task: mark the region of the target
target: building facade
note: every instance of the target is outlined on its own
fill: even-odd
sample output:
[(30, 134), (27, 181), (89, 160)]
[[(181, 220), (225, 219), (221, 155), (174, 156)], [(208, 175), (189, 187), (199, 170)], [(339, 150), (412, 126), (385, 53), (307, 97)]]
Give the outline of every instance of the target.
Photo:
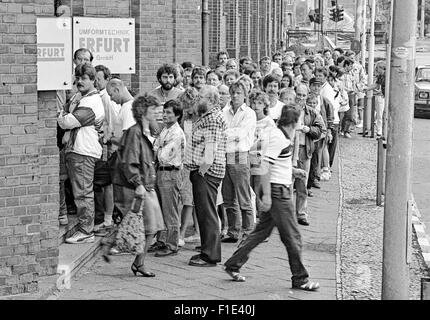
[[(136, 74), (121, 76), (133, 91), (143, 93), (157, 86), (156, 71), (162, 63), (190, 61), (196, 64), (202, 64), (202, 0), (180, 0), (36, 0), (10, 0), (0, 2), (0, 296), (38, 291), (38, 278), (56, 274), (61, 240), (58, 223), (59, 201), (59, 157), (56, 139), (56, 91), (37, 91), (37, 49), (36, 22), (38, 17), (54, 17), (62, 13), (57, 8), (67, 8), (63, 13), (72, 16), (126, 18), (136, 18)], [(210, 60), (215, 61), (217, 51), (227, 50), (234, 59), (249, 54), (255, 61), (281, 48), (284, 28), (295, 24), (293, 0), (259, 0), (253, 1), (231, 0), (210, 0), (209, 4), (210, 16)]]

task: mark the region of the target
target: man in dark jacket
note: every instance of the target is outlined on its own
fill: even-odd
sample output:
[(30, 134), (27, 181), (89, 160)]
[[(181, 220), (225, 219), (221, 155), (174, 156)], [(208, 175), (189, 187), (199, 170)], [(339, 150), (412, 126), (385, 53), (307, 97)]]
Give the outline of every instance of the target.
[(309, 223), (307, 219), (307, 182), (309, 174), (311, 158), (315, 148), (314, 141), (320, 138), (325, 127), (322, 119), (315, 110), (306, 106), (306, 100), (309, 93), (307, 86), (304, 84), (299, 84), (296, 88), (296, 101), (300, 108), (301, 112), (297, 133), (298, 137), (295, 142), (299, 144), (297, 167), (306, 171), (306, 178), (296, 178), (294, 183), (296, 190), (296, 212), (299, 224), (307, 226)]

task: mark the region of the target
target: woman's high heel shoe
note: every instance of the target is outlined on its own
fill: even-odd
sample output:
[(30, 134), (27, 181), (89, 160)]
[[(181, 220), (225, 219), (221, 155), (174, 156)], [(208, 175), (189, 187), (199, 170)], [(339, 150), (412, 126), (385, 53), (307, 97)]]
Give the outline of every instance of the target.
[(151, 272), (148, 272), (143, 269), (140, 268), (144, 266), (143, 265), (137, 266), (133, 263), (131, 267), (131, 269), (135, 276), (137, 276), (137, 273), (139, 273), (144, 277), (155, 277), (155, 274)]

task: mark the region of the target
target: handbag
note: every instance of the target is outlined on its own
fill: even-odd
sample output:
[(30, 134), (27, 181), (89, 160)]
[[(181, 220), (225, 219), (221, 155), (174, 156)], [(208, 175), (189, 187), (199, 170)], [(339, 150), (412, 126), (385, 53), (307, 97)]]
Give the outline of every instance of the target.
[(132, 202), (131, 208), (123, 218), (118, 228), (115, 241), (116, 245), (120, 251), (124, 252), (128, 252), (134, 254), (139, 254), (144, 252), (145, 240), (145, 230), (143, 214), (142, 214), (144, 203), (143, 199), (134, 198)]

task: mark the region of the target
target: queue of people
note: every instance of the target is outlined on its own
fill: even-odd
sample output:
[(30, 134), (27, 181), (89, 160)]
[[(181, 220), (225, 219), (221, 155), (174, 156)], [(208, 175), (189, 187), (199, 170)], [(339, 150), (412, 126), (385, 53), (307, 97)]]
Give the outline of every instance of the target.
[[(112, 255), (129, 252), (136, 255), (130, 270), (145, 277), (156, 276), (144, 266), (148, 252), (160, 258), (178, 254), (186, 242), (201, 243), (195, 248), (200, 252), (189, 259), (189, 266), (212, 267), (221, 261), (222, 243), (238, 243), (238, 249), (225, 263), (225, 270), (234, 281), (246, 281), (240, 270), (248, 259), (250, 251), (268, 238), (276, 225), (287, 251), (291, 270), (293, 288), (311, 291), (318, 290), (319, 284), (310, 280), (301, 257), (301, 238), (299, 225), (308, 226), (312, 221), (312, 213), (308, 210), (307, 199), (313, 196), (312, 188), (321, 188), (321, 181), (329, 180), (339, 137), (350, 138), (352, 130), (361, 126), (363, 94), (366, 90), (364, 69), (356, 60), (353, 52), (338, 48), (313, 54), (297, 55), (293, 52), (277, 52), (271, 57), (263, 57), (256, 63), (249, 57), (230, 59), (226, 51), (218, 52), (216, 65), (212, 69), (187, 62), (180, 64), (162, 64), (155, 75), (160, 85), (150, 92), (133, 95), (123, 80), (113, 75), (105, 65), (92, 66), (93, 54), (85, 48), (75, 51), (75, 90), (70, 93), (58, 93), (58, 136), (60, 152), (60, 224), (66, 224), (75, 204), (79, 230), (65, 241), (71, 244), (93, 242), (96, 235), (105, 236), (103, 254), (106, 261), (110, 261)], [(67, 203), (66, 194), (73, 194), (73, 202)]]

